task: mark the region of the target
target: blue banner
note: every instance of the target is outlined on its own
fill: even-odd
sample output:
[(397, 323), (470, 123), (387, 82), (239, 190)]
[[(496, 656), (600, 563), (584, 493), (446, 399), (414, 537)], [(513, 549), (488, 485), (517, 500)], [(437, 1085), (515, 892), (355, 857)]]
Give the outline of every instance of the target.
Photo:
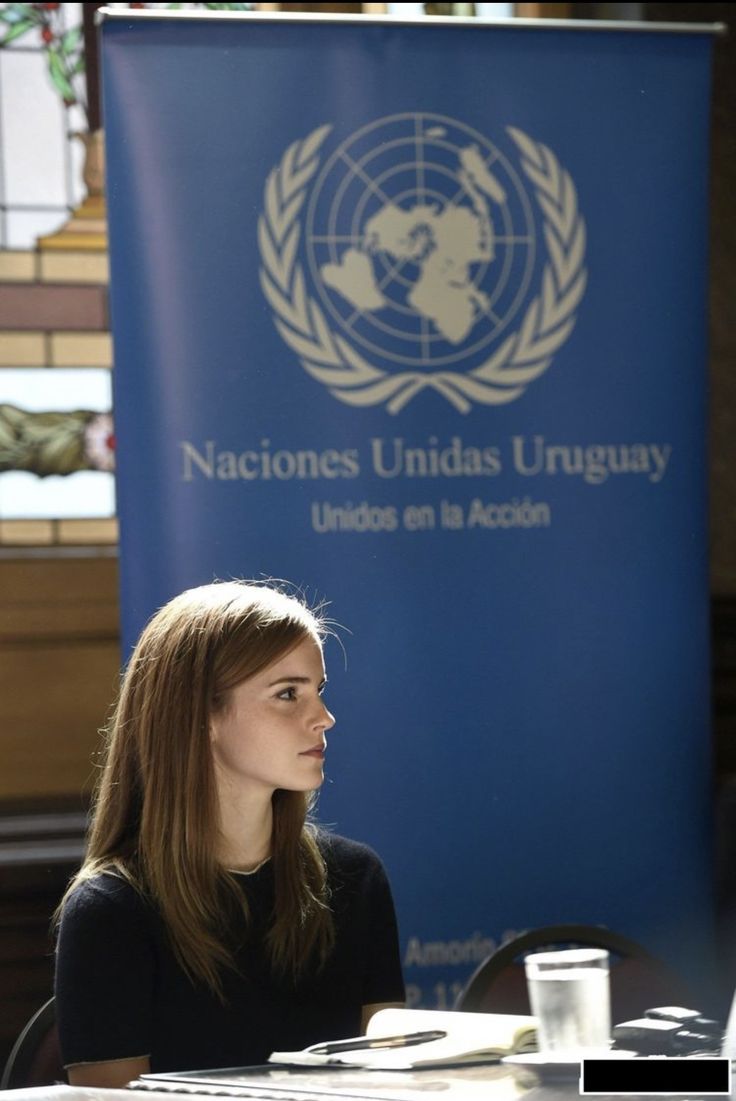
[(706, 473), (706, 245), (710, 39), (707, 34), (512, 25), (152, 17), (126, 12), (103, 23), (124, 634), (129, 645), (150, 613), (178, 590), (219, 577), (282, 577), (331, 602), (348, 654), (328, 646), (329, 705), (335, 714), (320, 819), (375, 846), (387, 864), (396, 895), (411, 1002), (448, 1005), (474, 966), (510, 932), (564, 920), (606, 924), (675, 962), (701, 967), (709, 948), (711, 908)]

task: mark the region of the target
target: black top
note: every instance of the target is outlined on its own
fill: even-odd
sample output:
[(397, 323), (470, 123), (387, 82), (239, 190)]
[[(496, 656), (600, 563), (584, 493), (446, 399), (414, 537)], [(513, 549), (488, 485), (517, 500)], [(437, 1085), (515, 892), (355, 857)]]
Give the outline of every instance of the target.
[(253, 1065), (265, 1062), (272, 1050), (296, 1050), (323, 1039), (337, 1039), (359, 1034), (362, 1005), (404, 1001), (395, 914), (388, 881), (378, 857), (367, 846), (321, 832), (318, 839), (326, 862), (336, 934), (335, 948), (322, 971), (313, 965), (298, 983), (273, 975), (263, 944), (273, 907), (273, 876), (270, 861), (252, 874), (237, 875), (246, 893), (251, 916), (247, 937), (240, 936), (234, 948), (238, 971), (223, 970), (225, 1005), (202, 983), (193, 984), (177, 963), (159, 913), (122, 879), (107, 873), (79, 885), (64, 907), (57, 949), (56, 994), (61, 1048), (65, 1065), (149, 1056), (153, 1072)]

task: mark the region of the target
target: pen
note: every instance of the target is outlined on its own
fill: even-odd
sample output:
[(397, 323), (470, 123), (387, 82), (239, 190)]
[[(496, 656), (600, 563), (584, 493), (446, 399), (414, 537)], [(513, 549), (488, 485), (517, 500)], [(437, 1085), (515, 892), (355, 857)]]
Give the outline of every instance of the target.
[(429, 1030), (400, 1035), (371, 1038), (365, 1037), (330, 1043), (314, 1045), (308, 1050), (312, 1053), (320, 1055), (329, 1055), (352, 1051), (407, 1047), (445, 1038), (447, 1034), (444, 1030)]

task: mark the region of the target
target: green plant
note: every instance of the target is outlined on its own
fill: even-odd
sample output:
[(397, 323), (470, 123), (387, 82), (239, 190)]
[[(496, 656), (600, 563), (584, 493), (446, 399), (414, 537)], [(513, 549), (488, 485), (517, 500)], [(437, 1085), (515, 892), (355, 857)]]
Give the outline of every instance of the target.
[(84, 46), (81, 26), (64, 29), (60, 3), (11, 3), (0, 6), (0, 47), (4, 47), (35, 30), (39, 29), (44, 51), (47, 55), (50, 78), (66, 106), (80, 105), (86, 112), (86, 105), (82, 96), (75, 87), (74, 78), (84, 72)]
[[(86, 100), (79, 77), (85, 72), (84, 40), (80, 25), (65, 30), (61, 3), (8, 3), (0, 5), (0, 49), (34, 31), (39, 31), (43, 49), (47, 56), (49, 76), (66, 107), (78, 105), (86, 113)], [(218, 4), (214, 2), (194, 6), (205, 9), (243, 11), (253, 7), (251, 3)], [(162, 7), (170, 9), (181, 9), (183, 4), (150, 5), (142, 3), (131, 3), (132, 8)]]

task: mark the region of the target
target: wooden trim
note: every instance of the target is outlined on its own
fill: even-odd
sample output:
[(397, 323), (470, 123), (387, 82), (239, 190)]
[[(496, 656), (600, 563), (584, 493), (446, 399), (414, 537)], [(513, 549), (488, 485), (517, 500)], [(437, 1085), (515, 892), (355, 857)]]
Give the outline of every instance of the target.
[(514, 5), (514, 16), (521, 18), (533, 18), (538, 19), (542, 18), (565, 19), (571, 18), (572, 12), (572, 5), (569, 3), (518, 3)]

